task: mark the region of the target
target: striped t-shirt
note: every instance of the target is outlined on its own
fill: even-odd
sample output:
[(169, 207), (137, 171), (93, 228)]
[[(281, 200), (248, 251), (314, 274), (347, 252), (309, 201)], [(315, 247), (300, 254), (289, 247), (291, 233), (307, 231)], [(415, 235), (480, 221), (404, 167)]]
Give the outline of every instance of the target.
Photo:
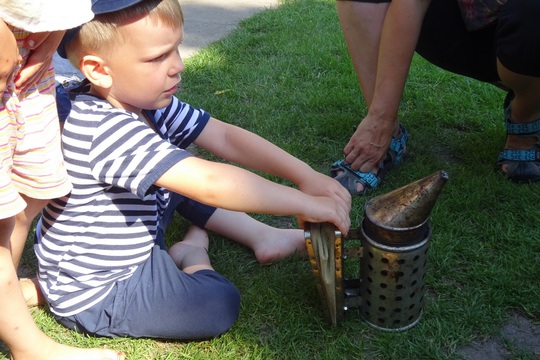
[(78, 92), (72, 99), (72, 109), (62, 131), (62, 142), (65, 161), (74, 190), (67, 196), (54, 200), (45, 208), (36, 234), (35, 252), (39, 261), (39, 280), (49, 302), (51, 311), (60, 316), (70, 316), (89, 308), (102, 300), (109, 292), (116, 282), (130, 277), (140, 264), (148, 258), (156, 237), (159, 217), (168, 199), (168, 191), (152, 184), (171, 167), (191, 154), (184, 150), (200, 133), (209, 120), (210, 114), (179, 101), (175, 96), (167, 108), (146, 113), (155, 122), (156, 132), (132, 113), (112, 107), (108, 102), (88, 94)]

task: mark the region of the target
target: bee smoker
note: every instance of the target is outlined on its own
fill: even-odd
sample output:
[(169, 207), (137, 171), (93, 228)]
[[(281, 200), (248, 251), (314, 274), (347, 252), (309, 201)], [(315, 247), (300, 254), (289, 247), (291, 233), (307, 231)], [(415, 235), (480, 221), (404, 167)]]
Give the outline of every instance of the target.
[[(421, 318), (424, 302), (428, 247), (431, 237), (431, 227), (429, 221), (429, 216), (442, 189), (448, 179), (447, 172), (440, 171), (431, 175), (388, 193), (375, 197), (366, 203), (361, 228), (351, 230), (345, 239), (332, 224), (326, 223), (317, 224), (311, 223), (307, 224), (304, 232), (308, 254), (319, 294), (323, 303), (328, 321), (334, 326), (344, 320), (344, 312), (351, 308), (358, 308), (363, 320), (373, 327), (385, 331), (403, 331), (415, 326)], [(356, 257), (360, 259), (360, 276), (356, 279), (347, 279), (344, 275), (344, 260)], [(351, 240), (360, 240), (360, 247), (347, 247), (343, 245)]]

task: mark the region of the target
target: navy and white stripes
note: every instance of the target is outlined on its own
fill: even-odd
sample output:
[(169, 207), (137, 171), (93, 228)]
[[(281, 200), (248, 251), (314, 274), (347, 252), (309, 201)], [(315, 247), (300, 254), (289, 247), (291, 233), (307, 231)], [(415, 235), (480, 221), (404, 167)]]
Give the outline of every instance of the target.
[(39, 262), (40, 283), (49, 300), (51, 309), (56, 315), (69, 316), (89, 308), (103, 299), (115, 283), (131, 276), (138, 266), (148, 258), (156, 237), (159, 218), (167, 202), (169, 192), (152, 184), (169, 168), (191, 154), (184, 150), (200, 133), (208, 121), (209, 114), (179, 101), (176, 97), (166, 109), (146, 112), (154, 121), (157, 133), (132, 113), (114, 108), (105, 101), (87, 94), (77, 94), (74, 99), (71, 112), (64, 126), (62, 137), (65, 163), (74, 188), (69, 195), (52, 201), (45, 209), (36, 233), (35, 249)]

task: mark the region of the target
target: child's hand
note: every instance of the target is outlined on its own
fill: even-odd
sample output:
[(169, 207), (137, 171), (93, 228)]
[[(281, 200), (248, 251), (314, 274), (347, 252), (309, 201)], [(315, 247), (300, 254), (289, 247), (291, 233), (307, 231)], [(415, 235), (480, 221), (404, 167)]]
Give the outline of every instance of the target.
[(0, 20), (0, 49), (3, 49), (0, 52), (0, 94), (5, 91), (12, 77), (17, 65), (21, 60), (14, 35), (4, 22), (5, 21)]
[(24, 66), (20, 71), (15, 81), (15, 84), (17, 93), (21, 93), (34, 84), (39, 81), (52, 65), (52, 58), (65, 32), (66, 31), (56, 31), (52, 32), (34, 33), (29, 36), (25, 43), (25, 47), (31, 50), (30, 54)]
[(299, 190), (307, 194), (315, 196), (324, 196), (329, 197), (337, 201), (340, 199), (348, 204), (350, 210), (350, 208), (352, 199), (350, 193), (337, 181), (329, 176), (323, 174), (315, 171), (314, 170), (312, 175), (304, 177), (305, 180), (300, 184), (298, 184)]
[(301, 228), (304, 228), (306, 222), (320, 223), (325, 222), (329, 222), (335, 225), (340, 230), (343, 235), (347, 234), (350, 228), (351, 221), (350, 220), (350, 212), (351, 206), (350, 201), (348, 202), (341, 199), (336, 200), (328, 197), (317, 197), (314, 196), (310, 197), (313, 201), (305, 204), (306, 205), (304, 214), (297, 216), (298, 222)]

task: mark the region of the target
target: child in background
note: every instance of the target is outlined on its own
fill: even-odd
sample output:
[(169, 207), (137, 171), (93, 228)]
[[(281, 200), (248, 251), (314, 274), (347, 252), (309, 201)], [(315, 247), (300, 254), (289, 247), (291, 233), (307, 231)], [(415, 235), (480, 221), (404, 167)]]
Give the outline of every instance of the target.
[[(31, 50), (26, 44), (33, 32), (45, 32), (66, 29), (80, 24), (92, 18), (89, 2), (80, 1), (75, 4), (69, 0), (52, 3), (13, 1), (0, 4), (0, 92), (2, 94), (0, 108), (0, 338), (9, 348), (12, 359), (98, 359), (123, 359), (124, 355), (113, 350), (97, 349), (80, 349), (60, 344), (52, 340), (37, 328), (27, 308), (17, 277), (16, 269), (33, 219), (51, 198), (67, 194), (71, 188), (62, 160), (54, 94), (54, 80), (49, 58), (44, 67), (30, 62)], [(45, 40), (37, 52), (45, 51), (51, 56), (62, 37), (62, 33), (46, 33), (39, 36)], [(28, 77), (22, 71), (29, 67), (36, 67), (36, 70), (27, 71)], [(16, 84), (23, 85), (16, 89)]]
[[(74, 189), (70, 194), (52, 202), (46, 207), (37, 230), (35, 249), (39, 262), (39, 282), (52, 312), (61, 324), (81, 332), (107, 337), (126, 336), (191, 340), (215, 337), (229, 330), (237, 319), (240, 301), (236, 287), (213, 269), (208, 256), (208, 230), (221, 234), (251, 248), (260, 262), (275, 261), (304, 249), (303, 231), (299, 229), (276, 229), (255, 220), (243, 212), (296, 215), (301, 226), (306, 222), (332, 222), (346, 235), (350, 225), (350, 195), (337, 181), (318, 172), (276, 146), (252, 133), (217, 120), (204, 111), (181, 102), (175, 96), (184, 66), (177, 50), (183, 36), (183, 16), (177, 0), (133, 0), (128, 8), (98, 15), (78, 31), (66, 35), (65, 50), (71, 62), (77, 65), (86, 78), (80, 87), (71, 91), (72, 109), (64, 125), (62, 139), (65, 160)], [(272, 182), (239, 167), (200, 159), (184, 150), (191, 142), (228, 161), (288, 180), (298, 186), (299, 190)], [(165, 250), (164, 232), (175, 210), (193, 223), (183, 240)], [(98, 0), (93, 7), (109, 6), (107, 1)]]

